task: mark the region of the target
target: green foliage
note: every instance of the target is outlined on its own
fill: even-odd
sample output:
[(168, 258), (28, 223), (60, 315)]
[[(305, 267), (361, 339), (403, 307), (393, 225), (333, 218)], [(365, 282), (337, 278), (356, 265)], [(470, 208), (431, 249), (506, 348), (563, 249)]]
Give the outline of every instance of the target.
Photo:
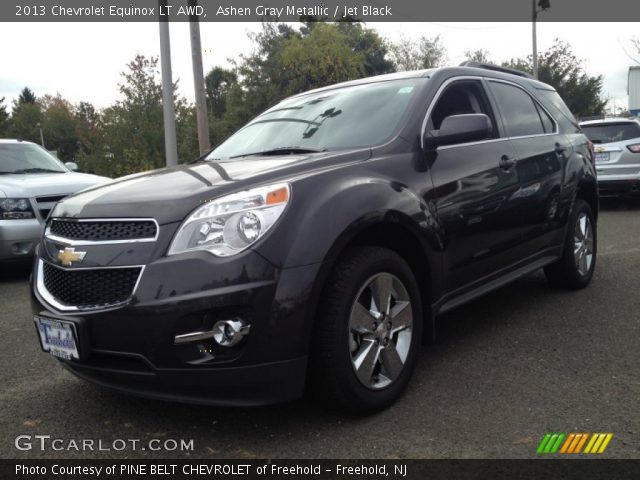
[(476, 50), (467, 50), (464, 54), (467, 60), (472, 61), (483, 63), (493, 63), (490, 58), (490, 52), (486, 50), (482, 49), (478, 49)]
[(41, 123), (45, 140), (45, 146), (50, 150), (56, 150), (60, 159), (64, 161), (73, 161), (79, 148), (79, 138), (77, 132), (77, 120), (73, 112), (73, 106), (59, 95), (55, 96), (46, 95), (37, 102), (41, 105), (42, 119)]
[(216, 66), (205, 76), (205, 88), (207, 99), (207, 106), (210, 113), (215, 117), (219, 117), (225, 113), (226, 109), (227, 98), (229, 94), (230, 89), (237, 85), (238, 81), (238, 77), (235, 71)]
[[(538, 76), (539, 80), (552, 86), (556, 89), (574, 115), (580, 117), (604, 114), (607, 102), (602, 96), (603, 76), (591, 76), (586, 73), (582, 65), (582, 61), (573, 54), (570, 45), (557, 39), (551, 48), (538, 56)], [(531, 55), (526, 59), (513, 59), (503, 64), (506, 66), (531, 73), (533, 69)]]
[(283, 85), (279, 93), (283, 96), (287, 96), (307, 90), (365, 76), (365, 58), (363, 53), (351, 49), (349, 45), (349, 37), (335, 26), (327, 24), (319, 24), (307, 35), (303, 37), (294, 36), (290, 38), (280, 53), (279, 58), (281, 64)]
[(41, 105), (34, 103), (26, 103), (20, 104), (16, 101), (9, 128), (9, 137), (40, 143), (39, 125), (42, 119)]
[(439, 36), (431, 38), (423, 36), (417, 40), (413, 40), (403, 37), (397, 43), (390, 45), (391, 55), (397, 71), (408, 71), (432, 68), (442, 66), (446, 61), (446, 50)]
[(0, 138), (7, 137), (9, 130), (9, 114), (7, 110), (7, 106), (3, 103), (5, 102), (5, 97), (1, 97), (0, 100)]
[(16, 103), (14, 101), (14, 109), (25, 104), (35, 104), (37, 99), (34, 92), (27, 87), (24, 87), (19, 96)]

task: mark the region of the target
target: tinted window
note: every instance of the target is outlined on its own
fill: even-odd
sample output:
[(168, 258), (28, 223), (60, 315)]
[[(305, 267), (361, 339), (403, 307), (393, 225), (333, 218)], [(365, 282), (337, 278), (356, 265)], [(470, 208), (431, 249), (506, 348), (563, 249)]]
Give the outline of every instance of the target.
[(338, 88), (309, 94), (285, 100), (259, 116), (232, 136), (208, 155), (209, 159), (238, 156), (281, 148), (340, 149), (381, 145), (393, 135), (419, 87), (426, 79), (413, 78)]
[[(554, 90), (538, 89), (537, 94), (540, 99), (543, 103), (545, 107), (555, 114), (558, 112), (573, 126), (579, 125), (574, 116), (571, 112), (558, 93)], [(561, 120), (557, 115), (556, 116), (557, 120)], [(561, 122), (565, 124), (567, 122)]]
[(431, 113), (429, 121), (428, 128), (434, 130), (439, 130), (443, 120), (447, 117), (453, 115), (484, 113), (489, 117), (492, 123), (493, 129), (492, 137), (496, 136), (497, 131), (493, 114), (489, 105), (484, 89), (479, 81), (462, 80), (452, 83), (439, 98)]
[(587, 137), (594, 143), (609, 143), (623, 141), (638, 138), (640, 137), (640, 125), (634, 122), (621, 122), (619, 123), (606, 123), (587, 125), (583, 125), (582, 128)]
[(508, 84), (494, 82), (490, 82), (491, 88), (495, 96), (503, 115), (508, 136), (512, 137), (533, 135), (545, 133), (541, 119), (536, 106), (533, 100), (526, 92), (519, 88)]
[(540, 105), (536, 105), (538, 109), (539, 114), (542, 121), (545, 133), (551, 133), (555, 132), (555, 124), (553, 120), (547, 113)]

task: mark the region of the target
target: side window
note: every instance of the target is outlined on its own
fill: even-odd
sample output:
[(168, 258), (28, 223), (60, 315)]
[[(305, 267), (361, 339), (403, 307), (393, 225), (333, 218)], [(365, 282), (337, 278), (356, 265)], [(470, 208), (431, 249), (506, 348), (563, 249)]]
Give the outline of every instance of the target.
[(447, 117), (453, 115), (480, 113), (486, 114), (490, 118), (493, 128), (492, 138), (496, 138), (498, 134), (494, 115), (492, 111), (484, 89), (480, 81), (474, 80), (459, 80), (448, 86), (445, 91), (441, 94), (431, 112), (427, 126), (431, 130), (439, 130), (443, 120)]
[(553, 119), (549, 115), (539, 104), (536, 104), (540, 117), (542, 121), (545, 133), (551, 133), (555, 132), (555, 123)]
[(517, 87), (505, 83), (490, 81), (490, 87), (503, 114), (504, 118), (505, 128), (509, 137), (527, 136), (541, 134), (546, 132), (536, 105), (533, 99), (523, 90)]

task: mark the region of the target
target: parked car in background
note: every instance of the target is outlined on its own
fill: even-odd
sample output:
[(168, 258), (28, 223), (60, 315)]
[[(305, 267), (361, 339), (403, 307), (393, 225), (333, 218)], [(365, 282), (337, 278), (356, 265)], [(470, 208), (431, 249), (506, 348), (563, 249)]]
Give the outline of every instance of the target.
[(584, 121), (580, 123), (584, 132), (594, 145), (597, 175), (600, 195), (640, 195), (640, 123), (637, 119), (617, 118), (602, 118), (604, 119)]
[(0, 139), (0, 262), (23, 259), (32, 256), (36, 245), (40, 239), (44, 223), (49, 213), (58, 201), (69, 195), (92, 186), (104, 183), (110, 179), (99, 176), (74, 172), (77, 166), (73, 163), (64, 164), (39, 145), (25, 141)]

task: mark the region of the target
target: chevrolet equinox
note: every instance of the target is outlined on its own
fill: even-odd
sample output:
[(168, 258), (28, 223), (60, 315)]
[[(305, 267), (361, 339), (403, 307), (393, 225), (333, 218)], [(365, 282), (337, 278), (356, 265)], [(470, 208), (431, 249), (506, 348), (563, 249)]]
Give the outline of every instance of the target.
[(421, 345), (434, 338), (434, 317), (542, 267), (551, 285), (574, 290), (588, 285), (595, 269), (598, 198), (593, 153), (576, 120), (553, 88), (520, 73), (489, 65), (468, 63), (463, 66), (386, 75), (339, 84), (295, 95), (265, 111), (201, 159), (179, 166), (128, 176), (63, 199), (51, 213), (36, 254), (32, 282), (34, 320), (42, 349), (57, 357), (65, 368), (81, 378), (103, 386), (146, 397), (211, 404), (238, 405), (268, 404), (298, 398), (308, 385), (325, 397), (327, 404), (358, 412), (378, 411), (398, 399), (408, 383)]

